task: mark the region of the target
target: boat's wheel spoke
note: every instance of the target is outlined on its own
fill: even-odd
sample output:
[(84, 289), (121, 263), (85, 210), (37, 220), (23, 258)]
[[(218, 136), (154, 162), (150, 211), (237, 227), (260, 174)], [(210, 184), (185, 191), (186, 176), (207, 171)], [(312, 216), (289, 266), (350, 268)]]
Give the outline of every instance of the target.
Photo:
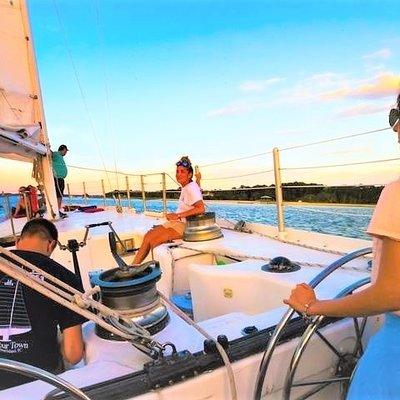
[(364, 351), (362, 341), (363, 336), (367, 321), (367, 317), (363, 317), (360, 327), (359, 323), (358, 318), (353, 318), (356, 337), (356, 342), (352, 356), (356, 357), (356, 356), (360, 357), (363, 355)]
[(338, 382), (338, 378), (329, 378), (325, 380), (312, 381), (308, 381), (294, 382), (291, 386), (294, 387), (315, 386), (307, 392), (302, 394), (301, 396), (296, 397), (296, 400), (305, 400), (322, 390), (326, 388), (328, 386), (333, 383), (337, 383)]
[(340, 360), (343, 356), (340, 352), (340, 351), (336, 349), (326, 337), (318, 330), (316, 330), (316, 334), (326, 345)]

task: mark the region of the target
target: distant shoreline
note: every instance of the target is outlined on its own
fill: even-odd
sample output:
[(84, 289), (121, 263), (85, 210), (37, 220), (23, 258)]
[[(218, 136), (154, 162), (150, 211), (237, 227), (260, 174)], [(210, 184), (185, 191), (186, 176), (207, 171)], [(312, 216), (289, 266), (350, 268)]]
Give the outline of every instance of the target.
[[(285, 202), (282, 204), (289, 206), (314, 207), (318, 206), (319, 207), (327, 206), (325, 207), (359, 207), (370, 208), (375, 206), (375, 204), (364, 204), (342, 203), (328, 203), (306, 202), (298, 201), (296, 202)], [(247, 200), (205, 200), (206, 203), (224, 204), (222, 203), (241, 205), (239, 204), (248, 205), (270, 205), (275, 206), (275, 202), (265, 202), (254, 200), (255, 201)]]
[[(284, 206), (303, 207), (359, 207), (368, 208), (375, 207), (375, 204), (344, 203), (334, 203), (316, 202), (296, 201), (291, 202), (284, 202)], [(270, 205), (275, 206), (275, 202), (271, 201), (247, 200), (220, 200), (206, 199), (205, 202), (209, 204), (219, 204), (252, 205)], [(88, 196), (88, 199), (104, 199), (101, 195), (97, 196)], [(75, 198), (82, 198), (82, 195), (71, 195), (71, 202)], [(159, 200), (163, 200), (160, 198), (147, 198), (146, 201)], [(142, 200), (142, 197), (131, 197), (131, 200)], [(64, 202), (68, 202), (69, 196), (64, 196)], [(167, 199), (167, 201), (178, 201), (178, 199)], [(111, 197), (107, 197), (108, 200), (112, 199)], [(121, 200), (126, 200), (125, 196), (123, 199)]]

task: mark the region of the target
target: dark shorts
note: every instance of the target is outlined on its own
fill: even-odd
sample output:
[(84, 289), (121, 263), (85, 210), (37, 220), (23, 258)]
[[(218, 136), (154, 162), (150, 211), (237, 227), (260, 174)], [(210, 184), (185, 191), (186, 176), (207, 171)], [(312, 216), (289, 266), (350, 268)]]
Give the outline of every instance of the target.
[(54, 178), (55, 183), (56, 193), (57, 198), (62, 198), (63, 196), (64, 191), (65, 187), (65, 183), (64, 178)]

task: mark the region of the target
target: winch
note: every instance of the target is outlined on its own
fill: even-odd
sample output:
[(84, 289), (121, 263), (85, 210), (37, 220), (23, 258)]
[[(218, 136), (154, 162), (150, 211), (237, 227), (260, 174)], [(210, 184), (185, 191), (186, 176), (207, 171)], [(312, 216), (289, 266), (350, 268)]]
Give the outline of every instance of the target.
[[(139, 267), (134, 267), (128, 266), (116, 252), (115, 238), (113, 232), (109, 232), (109, 238), (111, 251), (119, 266), (118, 268), (103, 271), (101, 270), (90, 273), (90, 281), (92, 286), (100, 286), (100, 291), (98, 300), (103, 304), (110, 308), (117, 310), (125, 317), (145, 328), (151, 334), (155, 334), (164, 328), (169, 321), (169, 317), (167, 309), (162, 303), (156, 288), (156, 283), (161, 277), (161, 270), (158, 261), (151, 261), (143, 264)], [(99, 326), (96, 326), (96, 334), (104, 339), (123, 340), (115, 335), (110, 333)]]
[[(159, 263), (155, 261), (150, 261), (142, 266), (146, 266), (143, 271), (133, 277), (121, 275), (120, 268), (116, 268), (104, 271), (97, 271), (90, 274), (90, 278), (91, 286), (100, 286), (99, 301), (108, 307), (118, 311), (125, 317), (135, 322), (150, 332), (150, 334), (155, 334), (164, 328), (168, 322), (169, 318), (166, 307), (162, 304), (159, 296), (157, 292), (156, 283), (161, 278), (161, 272)], [(113, 339), (118, 340), (120, 339), (97, 325), (96, 330), (97, 335), (105, 339)]]
[(206, 212), (206, 213), (199, 215), (186, 218), (186, 226), (183, 237), (184, 241), (192, 242), (205, 241), (216, 239), (223, 237), (220, 227), (216, 223), (215, 216), (215, 212)]

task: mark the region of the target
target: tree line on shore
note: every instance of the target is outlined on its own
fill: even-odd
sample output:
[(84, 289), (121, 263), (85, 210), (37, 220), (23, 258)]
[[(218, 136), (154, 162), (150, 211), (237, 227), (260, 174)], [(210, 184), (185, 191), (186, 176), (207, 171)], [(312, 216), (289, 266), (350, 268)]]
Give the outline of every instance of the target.
[[(366, 185), (340, 186), (327, 186), (315, 183), (296, 182), (282, 183), (283, 197), (284, 201), (293, 202), (306, 202), (356, 204), (376, 204), (383, 187), (384, 186)], [(275, 184), (269, 186), (261, 185), (233, 187), (232, 189), (203, 190), (203, 195), (206, 200), (225, 200), (275, 202)], [(178, 199), (180, 192), (179, 188), (175, 189), (167, 190), (167, 199)], [(162, 191), (153, 191), (151, 192), (146, 192), (146, 199), (157, 199), (162, 198)], [(119, 196), (124, 198), (128, 196), (126, 191), (114, 191), (106, 193), (106, 197)], [(142, 191), (130, 191), (130, 198), (142, 198)]]

